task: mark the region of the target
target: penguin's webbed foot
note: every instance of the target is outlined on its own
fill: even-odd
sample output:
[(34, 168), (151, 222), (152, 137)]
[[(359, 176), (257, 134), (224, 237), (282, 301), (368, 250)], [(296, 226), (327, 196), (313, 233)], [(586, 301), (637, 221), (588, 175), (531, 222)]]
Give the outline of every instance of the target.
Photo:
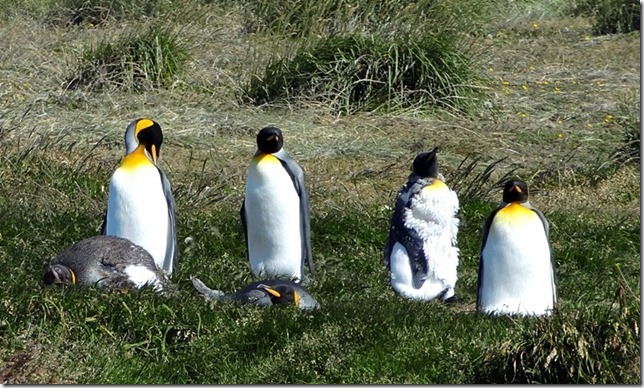
[(211, 289), (204, 284), (201, 280), (191, 275), (190, 279), (193, 285), (198, 292), (203, 295), (204, 298), (208, 301), (216, 300), (220, 300), (224, 297), (225, 293), (219, 290), (215, 290)]

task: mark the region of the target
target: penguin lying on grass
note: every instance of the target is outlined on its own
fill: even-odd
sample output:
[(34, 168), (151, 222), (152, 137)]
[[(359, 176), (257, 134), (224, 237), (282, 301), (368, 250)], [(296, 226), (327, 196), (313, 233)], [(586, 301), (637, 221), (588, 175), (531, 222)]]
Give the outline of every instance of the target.
[(195, 277), (191, 277), (191, 281), (198, 292), (208, 301), (236, 302), (237, 303), (254, 305), (263, 307), (277, 305), (294, 305), (300, 309), (306, 310), (311, 309), (319, 309), (320, 305), (306, 290), (299, 285), (291, 282), (275, 279), (268, 279), (251, 283), (242, 289), (232, 294), (227, 295), (221, 291), (208, 288), (202, 281)]
[(309, 197), (304, 184), (304, 175), (302, 170), (283, 148), (284, 139), (280, 129), (273, 127), (264, 127), (257, 135), (258, 148), (248, 168), (244, 201), (240, 209), (241, 220), (244, 230), (250, 267), (254, 275), (261, 278), (280, 278), (306, 284), (308, 280), (304, 274), (304, 267), (308, 264), (310, 271), (314, 273), (311, 250), (310, 231), (310, 210)]
[(549, 315), (555, 306), (557, 299), (554, 266), (549, 239), (549, 225), (543, 214), (529, 203), (528, 187), (526, 183), (517, 179), (510, 179), (504, 186), (502, 203), (493, 211), (484, 224), (482, 245), (479, 263), (477, 294), (477, 309), (485, 313), (494, 314), (542, 315)]
[(76, 284), (109, 288), (139, 288), (149, 285), (156, 291), (167, 291), (171, 284), (165, 273), (157, 267), (152, 257), (146, 250), (126, 239), (114, 236), (106, 236), (102, 235), (88, 238), (80, 241), (67, 248), (53, 259), (45, 272), (43, 280), (46, 285), (55, 284)]
[(459, 202), (456, 193), (448, 187), (438, 169), (437, 148), (429, 152), (421, 152), (415, 157), (407, 184), (398, 191), (394, 212), (390, 222), (390, 230), (384, 253), (384, 262), (390, 272), (390, 284), (397, 293), (406, 298), (418, 300), (430, 300), (438, 298), (444, 301), (454, 301), (454, 290), (457, 279), (457, 271), (459, 250), (456, 246), (459, 221), (456, 215), (459, 208)]
[(101, 234), (123, 237), (141, 246), (149, 252), (159, 268), (163, 269), (170, 277), (177, 264), (178, 254), (175, 220), (175, 204), (169, 181), (157, 164), (163, 137), (160, 125), (146, 117), (131, 122), (126, 129), (125, 136), (126, 155), (110, 179), (107, 211)]

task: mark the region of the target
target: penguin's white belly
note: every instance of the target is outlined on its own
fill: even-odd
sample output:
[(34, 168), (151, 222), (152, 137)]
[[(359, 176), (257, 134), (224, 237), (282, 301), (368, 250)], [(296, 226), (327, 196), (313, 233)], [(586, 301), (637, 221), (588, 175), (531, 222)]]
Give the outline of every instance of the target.
[(300, 220), (300, 198), (295, 190), (294, 185), (288, 173), (274, 156), (266, 156), (257, 163), (252, 163), (249, 169), (245, 195), (245, 213), (247, 229), (248, 248), (249, 260), (253, 274), (257, 276), (280, 276), (302, 279), (302, 234)]
[(395, 291), (402, 296), (410, 299), (425, 300), (432, 300), (442, 293), (448, 287), (443, 280), (436, 279), (433, 275), (428, 275), (421, 287), (417, 289), (413, 287), (413, 277), (408, 254), (405, 248), (397, 242), (392, 249), (390, 260), (390, 282)]
[(553, 307), (553, 300), (555, 295), (553, 273), (551, 262), (549, 244), (546, 237), (543, 225), (537, 215), (533, 213), (533, 218), (526, 222), (521, 222), (510, 225), (505, 222), (499, 222), (496, 216), (490, 227), (486, 243), (482, 252), (483, 268), (483, 275), (480, 302), (482, 310), (487, 313), (506, 314), (535, 315), (549, 314)]
[(117, 169), (113, 175), (110, 184), (106, 230), (106, 234), (126, 238), (147, 250), (154, 259), (158, 267), (163, 268), (167, 250), (169, 221), (168, 214), (168, 207), (158, 170), (153, 166), (153, 165), (138, 168), (135, 172), (130, 172), (123, 169)]
[(155, 291), (159, 291), (163, 289), (162, 285), (154, 272), (148, 268), (144, 266), (140, 265), (127, 265), (124, 270), (130, 281), (134, 283), (137, 288), (143, 287), (149, 284), (153, 287)]
[(393, 247), (390, 259), (390, 282), (395, 290), (403, 296), (413, 299), (422, 299), (427, 300), (434, 299), (444, 291), (443, 300), (453, 296), (457, 277), (458, 255), (459, 251), (456, 245), (459, 220), (455, 217), (459, 206), (457, 194), (442, 184), (427, 187), (420, 191), (412, 201), (410, 209), (405, 209), (405, 227), (416, 230), (423, 242), (423, 251), (427, 260), (428, 273), (424, 283), (419, 289), (414, 288), (412, 270), (407, 251), (401, 244), (397, 243)]

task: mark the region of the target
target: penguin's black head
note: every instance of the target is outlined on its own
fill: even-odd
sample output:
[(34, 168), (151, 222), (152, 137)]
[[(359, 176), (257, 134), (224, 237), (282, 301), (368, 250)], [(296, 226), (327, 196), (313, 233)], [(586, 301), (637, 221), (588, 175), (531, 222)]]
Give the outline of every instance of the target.
[(61, 264), (54, 264), (50, 265), (44, 275), (43, 281), (46, 285), (57, 284), (76, 284), (76, 278), (74, 272), (70, 268), (65, 266)]
[(266, 127), (261, 129), (257, 136), (257, 145), (259, 150), (264, 153), (269, 153), (271, 154), (279, 151), (283, 146), (283, 138), (282, 133), (280, 129), (275, 127)]
[(267, 292), (271, 300), (272, 304), (277, 305), (292, 305), (299, 306), (300, 296), (298, 292), (291, 286), (287, 284), (280, 284), (272, 286), (268, 286), (261, 284), (257, 286)]
[(526, 182), (518, 179), (509, 179), (505, 184), (503, 192), (503, 202), (507, 203), (518, 202), (526, 202), (529, 196), (528, 189)]
[(436, 154), (438, 150), (438, 147), (435, 147), (434, 149), (428, 152), (422, 152), (417, 155), (414, 160), (412, 166), (413, 172), (420, 177), (423, 178), (431, 177), (434, 178), (438, 177), (438, 167), (437, 158)]
[(145, 119), (139, 119), (136, 125), (135, 132), (139, 144), (143, 144), (148, 152), (152, 157), (155, 164), (156, 164), (160, 151), (161, 145), (163, 141), (163, 134), (160, 125), (156, 122), (152, 120), (143, 118)]

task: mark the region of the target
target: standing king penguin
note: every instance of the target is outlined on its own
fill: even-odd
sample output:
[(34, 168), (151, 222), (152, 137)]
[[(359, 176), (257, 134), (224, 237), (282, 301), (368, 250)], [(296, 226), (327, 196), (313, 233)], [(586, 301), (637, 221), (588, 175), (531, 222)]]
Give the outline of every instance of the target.
[(501, 204), (493, 211), (484, 223), (482, 245), (479, 263), (477, 294), (477, 310), (491, 314), (549, 315), (556, 304), (556, 281), (549, 239), (549, 224), (541, 212), (530, 205), (528, 198), (528, 188), (525, 182), (514, 178), (505, 183)]
[(147, 118), (141, 118), (131, 122), (125, 132), (126, 155), (111, 177), (109, 188), (109, 196), (106, 215), (101, 234), (123, 237), (144, 248), (152, 255), (157, 266), (162, 269), (170, 276), (178, 262), (178, 252), (175, 219), (175, 205), (170, 184), (165, 174), (157, 165), (163, 134), (159, 124)]
[(307, 263), (312, 274), (315, 272), (312, 259), (310, 236), (310, 208), (309, 197), (304, 184), (304, 174), (300, 167), (283, 148), (283, 136), (280, 129), (273, 127), (264, 127), (257, 135), (257, 150), (248, 168), (244, 200), (240, 212), (242, 224), (244, 228), (248, 258), (252, 272), (256, 277), (280, 278), (297, 282), (308, 281), (304, 274), (304, 268)]
[(394, 213), (390, 222), (390, 230), (384, 253), (384, 263), (390, 271), (390, 284), (397, 293), (406, 298), (418, 300), (431, 300), (439, 297), (444, 301), (454, 300), (454, 290), (457, 279), (457, 271), (459, 250), (456, 246), (459, 221), (456, 215), (459, 208), (459, 202), (456, 193), (445, 184), (443, 176), (438, 172), (437, 147), (431, 151), (419, 153), (413, 161), (412, 168), (407, 184), (400, 189), (397, 195)]

